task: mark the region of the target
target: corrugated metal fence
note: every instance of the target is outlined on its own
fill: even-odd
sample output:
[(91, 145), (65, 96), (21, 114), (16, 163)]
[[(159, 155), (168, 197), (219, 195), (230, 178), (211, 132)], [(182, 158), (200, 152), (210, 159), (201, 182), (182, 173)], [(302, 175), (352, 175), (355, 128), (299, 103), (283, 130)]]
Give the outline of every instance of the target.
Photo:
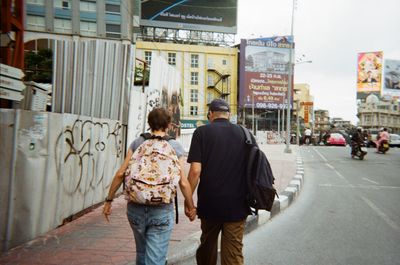
[(77, 115), (0, 109), (0, 157), (0, 213), (1, 243), (3, 251), (17, 245), (21, 244), (62, 224), (64, 219), (99, 202), (103, 201), (105, 197), (114, 174), (124, 159), (125, 151), (126, 127), (118, 121), (106, 119), (98, 119)]
[(132, 85), (134, 46), (130, 44), (124, 44), (121, 42), (115, 42), (107, 40), (54, 40), (54, 58), (53, 63), (54, 67), (54, 75), (52, 111), (59, 113), (69, 113), (94, 117), (112, 119), (127, 122), (128, 113), (129, 89)]

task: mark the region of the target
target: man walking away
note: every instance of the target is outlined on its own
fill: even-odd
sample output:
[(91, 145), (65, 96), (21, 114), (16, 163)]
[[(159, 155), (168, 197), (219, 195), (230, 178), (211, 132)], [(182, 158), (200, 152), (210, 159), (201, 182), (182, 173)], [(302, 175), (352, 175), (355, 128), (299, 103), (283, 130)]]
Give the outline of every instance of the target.
[(223, 99), (214, 99), (209, 106), (208, 116), (210, 124), (197, 128), (193, 135), (187, 162), (191, 164), (188, 178), (193, 192), (198, 187), (198, 197), (197, 214), (201, 221), (201, 243), (196, 253), (197, 265), (213, 265), (217, 263), (218, 236), (221, 231), (221, 265), (243, 265), (242, 242), (246, 217), (251, 213), (246, 201), (246, 161), (247, 147), (245, 143), (245, 136), (241, 128), (237, 125), (231, 124), (229, 120), (230, 114), (230, 107)]

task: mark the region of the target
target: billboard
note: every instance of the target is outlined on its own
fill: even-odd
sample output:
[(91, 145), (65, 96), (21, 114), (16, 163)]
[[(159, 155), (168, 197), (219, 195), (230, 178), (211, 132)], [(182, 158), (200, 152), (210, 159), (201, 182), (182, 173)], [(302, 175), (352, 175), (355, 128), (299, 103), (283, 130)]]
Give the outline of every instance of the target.
[(157, 0), (150, 0), (141, 2), (141, 18), (140, 25), (154, 27), (178, 29), (195, 30), (236, 34), (237, 30), (236, 21), (237, 23), (237, 0), (182, 0), (178, 1), (168, 0), (161, 1)]
[(400, 60), (392, 60), (388, 59), (383, 62), (385, 62), (384, 67), (384, 78), (382, 95), (384, 96), (388, 95), (392, 97), (394, 97), (398, 99), (400, 98)]
[[(283, 37), (278, 37), (254, 39), (242, 39), (240, 47), (240, 87), (239, 106), (251, 108), (254, 101), (254, 107), (264, 109), (287, 109), (287, 99), (286, 101), (288, 87), (289, 71), (290, 47), (293, 46), (293, 39), (288, 35)], [(292, 88), (293, 86), (293, 74), (292, 76)], [(290, 105), (293, 106), (293, 100)]]
[(370, 94), (375, 94), (379, 96), (381, 92), (382, 76), (382, 66), (383, 52), (368, 52), (364, 53), (358, 53), (357, 66), (357, 99), (362, 99), (366, 98)]

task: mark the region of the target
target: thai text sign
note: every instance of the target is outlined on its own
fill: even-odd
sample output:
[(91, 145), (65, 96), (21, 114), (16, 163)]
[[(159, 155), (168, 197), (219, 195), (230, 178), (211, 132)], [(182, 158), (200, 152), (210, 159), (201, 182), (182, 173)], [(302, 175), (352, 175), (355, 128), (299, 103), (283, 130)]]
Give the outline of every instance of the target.
[(250, 39), (242, 39), (240, 50), (241, 54), (240, 75), (240, 91), (239, 104), (244, 107), (252, 107), (253, 103), (255, 108), (270, 109), (283, 109), (287, 108), (287, 99), (286, 101), (288, 86), (290, 58), (290, 47), (294, 45), (291, 37), (274, 37), (272, 38)]

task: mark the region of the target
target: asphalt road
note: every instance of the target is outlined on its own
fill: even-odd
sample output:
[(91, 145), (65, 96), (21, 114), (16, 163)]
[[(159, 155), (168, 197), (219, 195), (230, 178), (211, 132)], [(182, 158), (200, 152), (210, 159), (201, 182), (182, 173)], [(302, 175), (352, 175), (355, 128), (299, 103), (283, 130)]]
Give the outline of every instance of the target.
[(385, 155), (375, 153), (375, 149), (370, 148), (368, 154), (363, 161), (350, 158), (350, 147), (321, 147), (305, 146), (300, 148), (304, 163), (305, 173), (305, 184), (298, 199), (289, 208), (262, 227), (245, 236), (244, 245), (245, 264), (297, 265), (358, 264), (362, 265), (371, 264), (400, 264), (400, 148), (393, 148)]

